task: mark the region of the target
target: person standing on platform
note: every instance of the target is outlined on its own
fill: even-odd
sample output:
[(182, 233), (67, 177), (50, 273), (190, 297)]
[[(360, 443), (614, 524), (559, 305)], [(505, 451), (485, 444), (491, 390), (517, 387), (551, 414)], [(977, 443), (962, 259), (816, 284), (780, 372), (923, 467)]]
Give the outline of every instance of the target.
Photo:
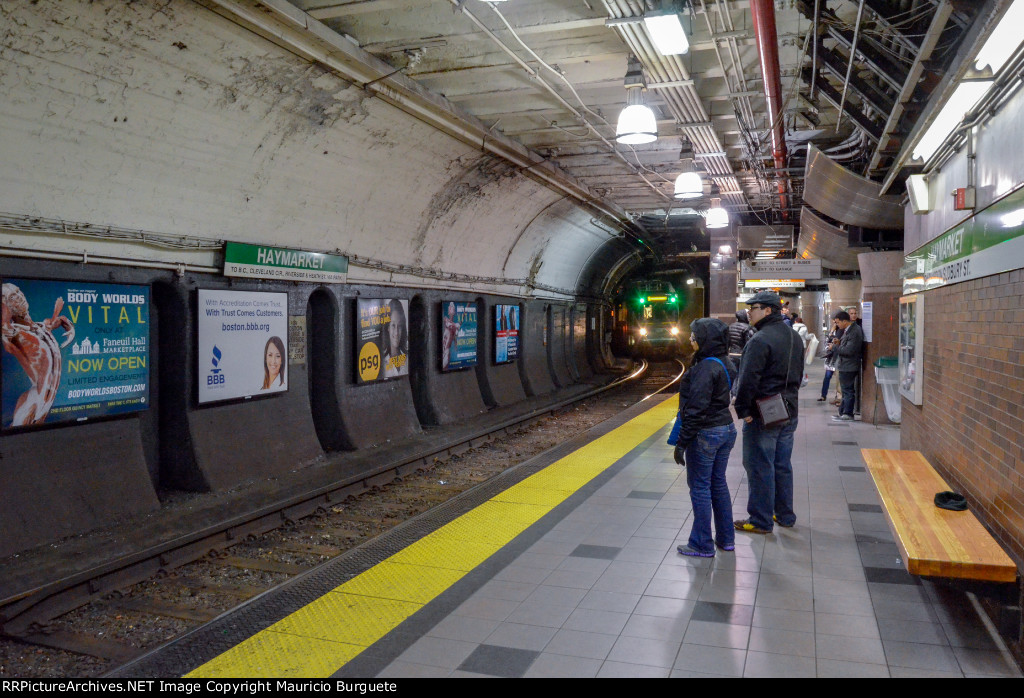
[(836, 316), (837, 323), (843, 330), (843, 336), (835, 348), (836, 366), (839, 377), (842, 394), (842, 400), (838, 415), (832, 417), (833, 421), (853, 421), (855, 404), (856, 388), (855, 384), (861, 370), (864, 340), (863, 331), (851, 318), (850, 313), (841, 310)]
[(737, 359), (740, 357), (746, 344), (754, 333), (754, 329), (750, 326), (746, 309), (735, 312), (736, 321), (729, 325), (728, 329), (729, 345), (729, 355)]
[(843, 330), (839, 326), (837, 321), (833, 319), (832, 327), (826, 338), (824, 360), (825, 374), (822, 385), (821, 394), (817, 401), (824, 402), (828, 400), (828, 392), (831, 380), (835, 370), (835, 349), (838, 344), (838, 340), (842, 338)]
[[(687, 544), (678, 546), (678, 552), (684, 556), (710, 558), (715, 556), (715, 546), (724, 551), (734, 551), (735, 533), (732, 512), (732, 503), (726, 478), (726, 466), (737, 436), (730, 407), (732, 384), (738, 373), (728, 354), (730, 329), (720, 320), (712, 318), (699, 318), (692, 323), (690, 341), (694, 351), (689, 370), (684, 373), (679, 392), (679, 430), (675, 445), (674, 458), (678, 464), (685, 467), (693, 511), (693, 524)], [(712, 537), (712, 518), (715, 532)]]
[[(745, 348), (740, 365), (734, 406), (736, 413), (743, 421), (743, 463), (748, 479), (749, 491), (747, 507), (749, 518), (735, 522), (735, 529), (749, 533), (766, 534), (771, 532), (775, 523), (787, 528), (795, 526), (796, 516), (793, 507), (794, 484), (791, 459), (798, 420), (798, 391), (803, 375), (803, 346), (801, 337), (783, 321), (781, 299), (775, 292), (763, 291), (748, 299), (750, 321), (757, 331)], [(789, 417), (777, 424), (765, 425), (757, 401), (780, 395)]]
[(789, 305), (789, 301), (782, 302), (782, 316), (784, 321), (789, 327), (793, 327), (794, 321), (792, 314), (791, 316)]

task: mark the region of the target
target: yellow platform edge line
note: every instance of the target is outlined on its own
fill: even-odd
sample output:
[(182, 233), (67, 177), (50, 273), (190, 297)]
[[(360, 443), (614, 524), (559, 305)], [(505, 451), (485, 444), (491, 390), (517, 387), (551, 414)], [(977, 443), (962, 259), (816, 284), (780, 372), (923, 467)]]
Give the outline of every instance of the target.
[[(210, 678), (258, 676), (327, 677), (337, 670), (448, 588), (665, 425), (676, 412), (674, 393), (635, 418), (550, 465), (343, 584), (327, 594), (186, 674), (186, 678)], [(454, 549), (476, 563), (471, 568), (422, 563), (450, 555)], [(467, 543), (479, 544), (476, 551), (466, 551)], [(412, 580), (417, 585), (414, 590), (401, 587)], [(338, 597), (359, 600), (339, 604)], [(556, 489), (558, 497), (549, 496)]]

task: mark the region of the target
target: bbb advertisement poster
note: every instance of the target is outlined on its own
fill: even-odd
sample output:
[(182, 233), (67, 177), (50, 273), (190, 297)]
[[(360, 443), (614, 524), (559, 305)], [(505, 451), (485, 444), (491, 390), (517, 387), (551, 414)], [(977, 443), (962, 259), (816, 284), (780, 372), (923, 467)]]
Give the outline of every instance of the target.
[(475, 302), (445, 301), (441, 305), (441, 371), (455, 370), (475, 366), (477, 362), (477, 308)]
[(408, 301), (400, 299), (357, 299), (356, 358), (356, 384), (364, 384), (409, 375), (408, 355), (409, 349)]
[(495, 359), (496, 363), (505, 363), (515, 360), (518, 355), (518, 337), (520, 325), (519, 305), (496, 305), (495, 328), (495, 350), (496, 354)]
[(149, 407), (150, 334), (149, 329), (150, 290), (148, 286), (84, 282), (4, 278), (2, 286), (2, 360), (0, 366), (2, 381), (2, 426), (10, 428), (75, 421), (145, 410)]
[(199, 289), (198, 294), (198, 360), (199, 404), (288, 391), (288, 301), (286, 293), (274, 293)]

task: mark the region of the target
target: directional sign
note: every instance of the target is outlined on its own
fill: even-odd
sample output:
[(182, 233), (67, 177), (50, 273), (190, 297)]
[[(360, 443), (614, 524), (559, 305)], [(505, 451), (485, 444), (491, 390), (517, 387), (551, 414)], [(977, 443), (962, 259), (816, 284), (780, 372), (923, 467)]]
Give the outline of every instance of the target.
[(740, 275), (741, 280), (754, 279), (822, 279), (821, 259), (775, 259), (761, 261), (753, 260), (745, 260), (741, 262)]

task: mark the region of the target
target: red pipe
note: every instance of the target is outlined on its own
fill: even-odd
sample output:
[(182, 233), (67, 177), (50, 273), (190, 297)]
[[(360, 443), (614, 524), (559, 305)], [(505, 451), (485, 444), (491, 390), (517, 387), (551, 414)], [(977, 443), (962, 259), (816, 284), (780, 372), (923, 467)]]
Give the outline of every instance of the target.
[(776, 170), (778, 170), (778, 187), (783, 220), (788, 219), (787, 177), (785, 171), (787, 164), (787, 153), (784, 129), (784, 115), (782, 111), (782, 95), (778, 49), (778, 43), (774, 7), (774, 0), (750, 0), (750, 4), (756, 43), (761, 65), (764, 90), (771, 127), (773, 153)]

